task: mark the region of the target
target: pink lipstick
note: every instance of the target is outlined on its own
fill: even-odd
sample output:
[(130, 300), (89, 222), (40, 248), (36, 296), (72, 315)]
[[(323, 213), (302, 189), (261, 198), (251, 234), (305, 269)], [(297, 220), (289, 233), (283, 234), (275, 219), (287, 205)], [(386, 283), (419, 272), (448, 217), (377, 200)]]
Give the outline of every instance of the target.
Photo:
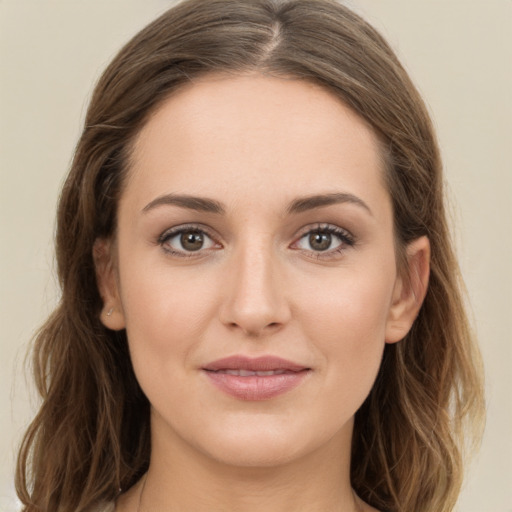
[(267, 400), (287, 392), (299, 385), (312, 369), (275, 356), (264, 356), (256, 358), (251, 358), (244, 356), (233, 356), (215, 361), (206, 365), (203, 370), (212, 383), (219, 389), (227, 394), (239, 399), (252, 401)]

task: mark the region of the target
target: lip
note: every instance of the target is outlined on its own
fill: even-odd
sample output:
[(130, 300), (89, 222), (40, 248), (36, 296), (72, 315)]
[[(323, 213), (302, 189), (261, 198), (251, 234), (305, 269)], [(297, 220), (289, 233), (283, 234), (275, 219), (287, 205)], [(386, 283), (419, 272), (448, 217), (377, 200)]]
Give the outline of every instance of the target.
[[(201, 369), (212, 384), (225, 393), (238, 399), (252, 401), (268, 400), (290, 391), (299, 385), (311, 371), (309, 367), (275, 356), (264, 356), (253, 358), (237, 355), (210, 362)], [(275, 371), (280, 373), (266, 375), (234, 375), (225, 371), (231, 371), (242, 370), (246, 372), (266, 372)]]

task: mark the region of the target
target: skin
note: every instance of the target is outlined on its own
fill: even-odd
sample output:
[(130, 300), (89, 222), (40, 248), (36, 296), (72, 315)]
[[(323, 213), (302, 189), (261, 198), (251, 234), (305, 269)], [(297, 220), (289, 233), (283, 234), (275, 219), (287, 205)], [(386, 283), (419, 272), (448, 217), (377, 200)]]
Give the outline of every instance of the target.
[[(370, 391), (377, 374), (385, 344), (400, 341), (409, 330), (423, 300), (428, 280), (429, 243), (424, 237), (407, 247), (409, 282), (397, 271), (391, 201), (385, 186), (377, 138), (370, 127), (338, 99), (318, 86), (297, 80), (248, 75), (242, 76), (209, 76), (180, 90), (163, 103), (143, 128), (135, 144), (132, 167), (119, 204), (117, 239), (97, 241), (95, 248), (99, 285), (105, 305), (101, 320), (111, 329), (126, 329), (135, 373), (151, 404), (152, 454), (140, 510), (165, 511), (345, 511), (375, 510), (355, 497), (350, 485), (350, 448), (354, 415)], [(312, 368), (301, 384), (289, 392), (264, 401), (239, 400), (216, 389), (201, 369), (206, 363), (235, 354), (250, 356), (275, 355)], [(205, 197), (223, 204), (224, 213), (199, 211), (158, 199), (168, 194)], [(185, 252), (179, 235), (163, 237), (171, 228), (191, 225), (206, 232), (202, 249)], [(289, 213), (289, 205), (301, 197), (325, 194), (350, 194), (349, 200)], [(115, 508), (119, 512), (134, 512), (138, 509), (142, 481), (120, 497)], [(309, 233), (329, 226), (342, 231), (343, 237), (331, 233), (328, 251), (311, 244)]]

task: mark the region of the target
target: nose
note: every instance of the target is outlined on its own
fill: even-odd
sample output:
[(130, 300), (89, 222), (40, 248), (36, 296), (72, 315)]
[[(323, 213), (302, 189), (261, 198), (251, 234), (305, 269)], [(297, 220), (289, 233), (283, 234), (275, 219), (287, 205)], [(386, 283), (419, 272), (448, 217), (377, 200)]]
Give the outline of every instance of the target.
[(222, 323), (231, 329), (239, 330), (248, 336), (256, 337), (280, 330), (291, 318), (290, 306), (286, 297), (286, 292), (282, 274), (279, 270), (279, 263), (273, 255), (271, 250), (252, 246), (233, 254), (229, 269), (229, 277), (226, 283), (224, 298), (221, 308), (220, 315)]

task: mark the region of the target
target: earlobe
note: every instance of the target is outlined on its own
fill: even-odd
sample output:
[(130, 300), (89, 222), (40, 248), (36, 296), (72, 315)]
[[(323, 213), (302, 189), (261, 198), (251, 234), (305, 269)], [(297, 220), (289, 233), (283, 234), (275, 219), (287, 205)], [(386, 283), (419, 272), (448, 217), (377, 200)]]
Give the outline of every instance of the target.
[(386, 343), (396, 343), (404, 338), (412, 326), (418, 314), (427, 292), (430, 272), (430, 243), (427, 237), (423, 236), (409, 243), (406, 249), (407, 266), (396, 281), (386, 328)]
[(112, 330), (120, 330), (125, 328), (125, 319), (118, 291), (118, 286), (115, 269), (112, 244), (110, 240), (104, 239), (97, 239), (93, 246), (93, 257), (95, 268), (97, 284), (100, 295), (103, 301), (103, 307), (100, 316), (100, 320), (104, 326)]

